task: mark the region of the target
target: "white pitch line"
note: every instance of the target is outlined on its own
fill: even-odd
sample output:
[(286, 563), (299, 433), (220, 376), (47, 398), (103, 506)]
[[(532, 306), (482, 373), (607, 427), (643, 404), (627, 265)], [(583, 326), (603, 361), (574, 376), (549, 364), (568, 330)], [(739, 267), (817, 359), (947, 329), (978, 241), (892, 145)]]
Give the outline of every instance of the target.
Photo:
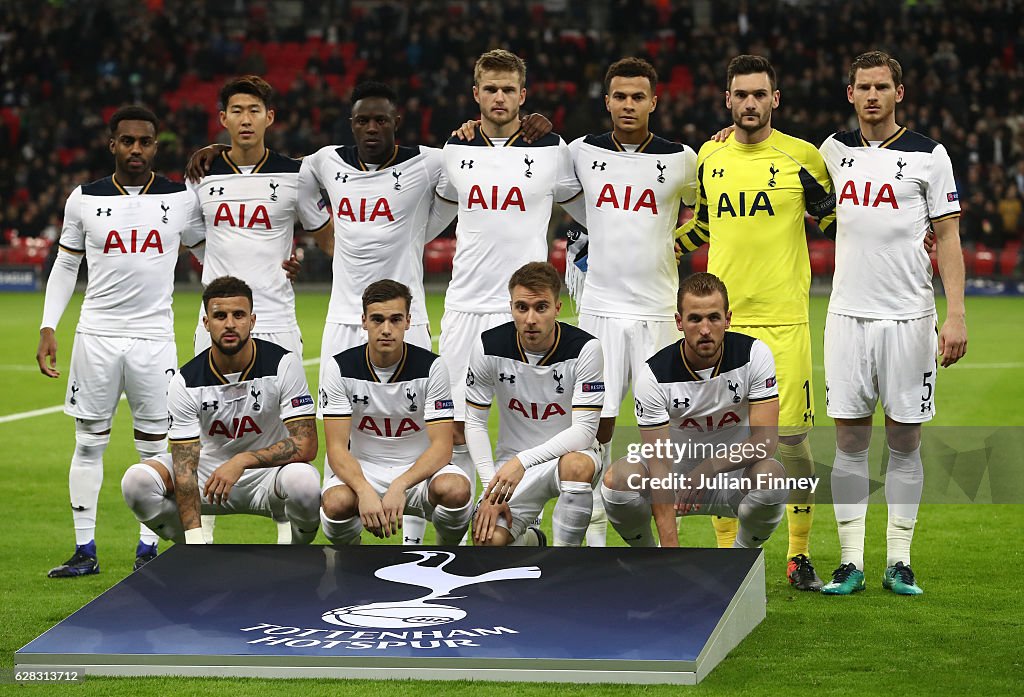
[[(1005, 370), (1020, 369), (1024, 368), (1024, 363), (1020, 362), (988, 363), (972, 363), (968, 362), (958, 363), (950, 367), (956, 370)], [(824, 365), (814, 365), (814, 372), (824, 372)]]
[[(63, 405), (49, 407), (0, 416), (0, 424), (57, 413), (63, 411)], [(1024, 362), (984, 363), (978, 364), (966, 363), (955, 365), (956, 370), (1009, 370), (1024, 369)], [(303, 366), (319, 365), (321, 357), (303, 359)], [(815, 372), (824, 372), (824, 366), (818, 365), (814, 367)], [(12, 366), (0, 366), (0, 370), (7, 369)], [(437, 341), (436, 337), (433, 342), (436, 347)], [(127, 399), (122, 394), (121, 400)]]

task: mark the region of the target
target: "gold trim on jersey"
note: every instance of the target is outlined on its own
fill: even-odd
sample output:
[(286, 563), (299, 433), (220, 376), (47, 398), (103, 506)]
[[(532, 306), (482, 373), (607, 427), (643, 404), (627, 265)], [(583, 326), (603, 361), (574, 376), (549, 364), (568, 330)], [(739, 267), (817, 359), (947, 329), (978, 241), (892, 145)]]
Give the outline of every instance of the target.
[[(396, 369), (387, 384), (396, 383), (405, 365), (408, 354), (408, 344), (403, 342), (403, 353)], [(375, 383), (381, 383), (380, 379), (376, 374), (369, 356), (369, 346), (367, 343), (364, 353), (366, 365)]]
[(323, 420), (351, 420), (352, 416), (351, 415), (343, 416), (333, 415), (329, 416), (324, 414)]
[[(552, 346), (544, 355), (537, 365), (539, 367), (544, 366), (549, 359), (553, 356), (559, 344), (561, 336), (561, 323), (556, 321), (555, 330), (555, 338)], [(522, 346), (518, 330), (516, 333), (516, 345), (520, 358), (523, 363), (529, 364), (526, 354)]]
[[(382, 170), (392, 165), (398, 157), (399, 152), (399, 148), (396, 143), (391, 157), (382, 164), (377, 167), (377, 171)], [(358, 164), (363, 171), (370, 171), (366, 163), (357, 157)]]
[[(639, 144), (635, 152), (640, 153), (644, 152), (645, 148), (653, 141), (654, 135), (651, 131), (643, 142)], [(611, 139), (618, 152), (628, 152), (624, 146), (616, 137), (613, 132), (611, 135)]]
[(598, 405), (588, 406), (579, 406), (575, 405), (570, 408), (574, 411), (578, 410), (583, 411), (600, 411), (604, 408)]
[[(221, 152), (222, 157), (231, 169), (237, 174), (243, 174), (239, 166), (232, 160), (228, 154), (228, 149)], [(270, 152), (269, 148), (265, 148), (264, 153), (262, 157), (254, 167), (250, 174), (258, 173), (262, 167), (268, 160)]]
[[(705, 381), (702, 377), (690, 367), (686, 358), (684, 348), (685, 344), (685, 340), (681, 340), (679, 346), (680, 355), (685, 368), (694, 379), (698, 381)], [(719, 358), (709, 379), (716, 377), (719, 375), (721, 364), (724, 357), (724, 339)]]
[(178, 439), (172, 438), (168, 438), (168, 443), (171, 445), (177, 445), (191, 443), (196, 442), (200, 442), (200, 437), (196, 436), (196, 437)]
[[(503, 147), (509, 147), (522, 136), (522, 130), (520, 129), (507, 139)], [(487, 147), (495, 147), (490, 138), (485, 134), (481, 127), (479, 134)]]
[(84, 255), (86, 250), (80, 250), (71, 248), (59, 243), (58, 242), (58, 247), (62, 250), (75, 255)]
[(282, 419), (282, 422), (286, 424), (290, 423), (294, 421), (303, 420), (315, 420), (315, 415), (307, 414), (297, 415)]
[[(906, 127), (900, 127), (894, 134), (879, 144), (878, 148), (886, 148), (905, 134), (907, 130)], [(863, 131), (860, 134), (862, 146), (871, 147), (869, 142), (864, 138)]]
[[(116, 180), (116, 175), (112, 175), (112, 181), (115, 187), (120, 193), (122, 195), (130, 195), (128, 191)], [(149, 181), (145, 184), (140, 192), (140, 195), (147, 193), (152, 184), (155, 180), (155, 173), (151, 172)]]
[(648, 425), (644, 425), (638, 426), (638, 430), (646, 431), (660, 429), (670, 425), (670, 420), (665, 420), (667, 421), (658, 424)]
[(425, 419), (424, 423), (431, 425), (443, 423), (454, 423), (454, 419), (451, 417), (442, 417), (434, 419)]
[(949, 213), (930, 219), (931, 223), (939, 222), (950, 219), (957, 218), (961, 216), (961, 211), (955, 211), (950, 213)]
[[(246, 367), (241, 371), (238, 382), (242, 382), (248, 379), (248, 375), (252, 370), (256, 361), (258, 347), (251, 337), (249, 340), (252, 344), (253, 348), (253, 352), (250, 360)], [(213, 352), (211, 347), (208, 354), (208, 364), (215, 377), (223, 384), (229, 384), (229, 382), (215, 364), (212, 359)]]
[(752, 404), (765, 403), (773, 401), (779, 401), (779, 396), (777, 395), (763, 398), (752, 398), (748, 397), (748, 403)]
[(477, 403), (473, 402), (466, 398), (466, 405), (474, 408), (480, 410), (489, 410), (491, 406), (490, 404), (484, 405)]

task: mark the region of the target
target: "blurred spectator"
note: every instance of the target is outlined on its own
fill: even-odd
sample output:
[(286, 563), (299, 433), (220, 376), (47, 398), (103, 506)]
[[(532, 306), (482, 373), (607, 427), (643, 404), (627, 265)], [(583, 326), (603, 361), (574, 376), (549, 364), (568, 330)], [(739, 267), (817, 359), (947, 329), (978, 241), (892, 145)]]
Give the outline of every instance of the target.
[(983, 0), (912, 2), (877, 0), (843, 3), (778, 0), (753, 3), (668, 3), (658, 0), (452, 2), (306, 2), (294, 20), (279, 19), (272, 2), (129, 3), (124, 0), (96, 0), (92, 2), (34, 3), (28, 12), (17, 3), (0, 3), (0, 224), (23, 235), (40, 235), (62, 216), (64, 200), (74, 185), (110, 174), (105, 118), (123, 102), (142, 101), (164, 119), (158, 167), (169, 176), (179, 176), (188, 152), (220, 137), (215, 92), (228, 76), (249, 71), (265, 75), (280, 92), (271, 146), (297, 157), (330, 143), (350, 143), (348, 96), (356, 80), (372, 78), (392, 82), (404, 99), (402, 141), (442, 145), (454, 126), (479, 113), (472, 99), (472, 66), (478, 53), (500, 45), (519, 52), (528, 62), (526, 110), (547, 113), (567, 141), (588, 132), (608, 130), (602, 80), (606, 65), (626, 54), (648, 57), (660, 71), (659, 106), (652, 123), (662, 137), (682, 139), (696, 149), (727, 121), (723, 92), (726, 63), (737, 52), (762, 53), (776, 63), (783, 99), (774, 121), (780, 129), (815, 143), (855, 123), (845, 93), (847, 62), (871, 47), (888, 50), (904, 64), (906, 90), (899, 120), (946, 145), (963, 188), (965, 238), (992, 243), (1020, 233), (1024, 172), (1024, 3)]

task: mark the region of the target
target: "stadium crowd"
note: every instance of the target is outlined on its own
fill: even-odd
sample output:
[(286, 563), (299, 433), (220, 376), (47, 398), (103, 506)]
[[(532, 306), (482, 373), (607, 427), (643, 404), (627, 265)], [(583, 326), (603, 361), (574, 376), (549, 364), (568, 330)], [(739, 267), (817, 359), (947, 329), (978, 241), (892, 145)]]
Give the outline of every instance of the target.
[(103, 1), (37, 4), (29, 11), (8, 3), (0, 12), (0, 243), (9, 243), (12, 236), (57, 239), (65, 200), (75, 185), (110, 174), (105, 117), (122, 103), (141, 102), (154, 110), (164, 121), (157, 170), (179, 177), (189, 152), (218, 136), (216, 90), (227, 76), (261, 73), (279, 90), (271, 146), (297, 157), (331, 143), (351, 143), (348, 97), (357, 78), (383, 80), (395, 85), (404, 100), (402, 136), (408, 143), (443, 144), (454, 125), (479, 113), (471, 97), (472, 64), (481, 52), (501, 45), (525, 57), (529, 66), (527, 110), (545, 113), (567, 141), (587, 132), (608, 130), (601, 80), (605, 66), (623, 55), (647, 56), (659, 70), (661, 100), (652, 125), (655, 132), (697, 147), (723, 124), (723, 69), (731, 55), (751, 53), (767, 55), (779, 70), (782, 105), (775, 117), (780, 129), (818, 144), (836, 129), (855, 127), (854, 114), (844, 95), (849, 57), (874, 47), (892, 52), (903, 64), (908, 95), (900, 112), (904, 124), (945, 144), (953, 162), (963, 207), (963, 241), (998, 249), (1024, 232), (1024, 11), (1019, 3), (984, 0), (945, 2), (863, 0), (856, 4), (810, 1), (668, 3), (660, 0), (453, 2), (351, 2), (172, 3)]

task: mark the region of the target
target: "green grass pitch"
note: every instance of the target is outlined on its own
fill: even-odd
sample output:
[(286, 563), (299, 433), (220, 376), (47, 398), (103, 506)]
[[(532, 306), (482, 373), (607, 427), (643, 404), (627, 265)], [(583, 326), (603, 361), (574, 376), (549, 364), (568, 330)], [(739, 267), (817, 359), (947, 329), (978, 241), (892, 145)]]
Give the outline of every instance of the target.
[[(844, 599), (791, 591), (784, 579), (785, 527), (767, 545), (769, 617), (697, 689), (705, 695), (862, 694), (903, 693), (1005, 694), (1018, 692), (1024, 673), (1019, 645), (1024, 627), (1020, 571), (1024, 558), (1019, 541), (1022, 507), (1011, 505), (930, 505), (922, 506), (914, 549), (914, 567), (926, 594), (919, 598), (895, 597), (879, 587), (884, 563), (885, 506), (872, 506), (868, 516), (867, 592)], [(97, 541), (103, 573), (79, 579), (48, 580), (45, 571), (70, 556), (73, 540), (67, 497), (67, 468), (74, 443), (71, 419), (58, 412), (0, 423), (2, 530), (0, 537), (0, 672), (10, 674), (13, 652), (130, 573), (138, 526), (120, 498), (119, 476), (135, 459), (127, 407), (120, 409), (106, 456)], [(969, 352), (963, 364), (940, 372), (937, 389), (938, 415), (932, 426), (1024, 426), (1024, 302), (1013, 298), (968, 298)], [(51, 694), (68, 689), (75, 695), (309, 695), (345, 692), (367, 695), (576, 695), (677, 694), (680, 688), (447, 682), (349, 681), (135, 678), (88, 678), (83, 685), (67, 688), (0, 685), (0, 692)], [(39, 374), (33, 359), (42, 304), (42, 294), (0, 295), (0, 417), (61, 405), (66, 379), (48, 380)], [(817, 506), (811, 549), (820, 574), (825, 577), (838, 563), (839, 551), (831, 506)], [(318, 356), (328, 294), (299, 293), (298, 308), (309, 359)], [(276, 533), (270, 520), (235, 517), (218, 522), (217, 542), (273, 542)], [(826, 298), (811, 298), (818, 426), (825, 425), (821, 341)], [(180, 293), (176, 299), (179, 358), (189, 357), (199, 295)], [(58, 332), (60, 369), (66, 374), (81, 295), (76, 295)], [(682, 526), (685, 545), (712, 546), (711, 524), (698, 518)], [(433, 295), (428, 303), (436, 334), (443, 300)], [(816, 460), (831, 464), (828, 442), (815, 445)], [(317, 365), (308, 365), (310, 384), (316, 385)], [(609, 544), (622, 544), (614, 532), (609, 532)]]

